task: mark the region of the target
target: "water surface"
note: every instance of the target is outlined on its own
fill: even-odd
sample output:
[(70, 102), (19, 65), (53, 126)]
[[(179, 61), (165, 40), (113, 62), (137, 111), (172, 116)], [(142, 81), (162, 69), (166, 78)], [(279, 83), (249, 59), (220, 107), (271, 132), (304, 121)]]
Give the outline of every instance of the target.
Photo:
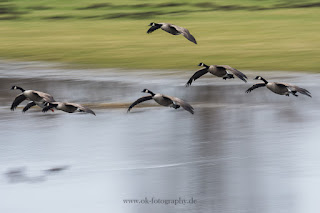
[[(288, 97), (276, 95), (264, 88), (257, 89), (250, 94), (243, 92), (257, 81), (250, 80), (247, 85), (238, 79), (225, 81), (211, 76), (199, 79), (189, 88), (183, 86), (194, 72), (104, 70), (65, 70), (53, 66), (35, 63), (6, 63), (2, 62), (0, 66), (0, 175), (0, 212), (102, 212), (214, 212), (232, 213), (236, 212), (269, 213), (279, 212), (302, 213), (313, 213), (320, 209), (319, 199), (320, 181), (320, 149), (319, 74), (309, 74), (269, 72), (260, 74), (271, 81), (283, 81), (296, 84), (309, 90), (314, 98), (301, 95)], [(43, 113), (37, 106), (22, 114), (21, 107), (11, 113), (10, 106), (18, 91), (9, 90), (12, 85), (18, 85), (26, 89), (34, 89), (50, 93), (58, 100), (89, 104), (98, 116), (76, 113), (70, 114), (59, 111)], [(141, 97), (144, 87), (157, 92), (182, 98), (190, 102), (195, 108), (194, 116), (184, 110), (159, 107), (134, 108), (131, 113), (126, 113), (126, 108), (101, 107), (110, 103), (126, 105)], [(124, 204), (123, 199), (180, 199), (196, 199), (196, 204)], [(6, 172), (20, 168), (26, 178), (15, 182), (11, 180)], [(70, 166), (66, 169), (49, 175), (44, 170), (60, 166)], [(257, 75), (253, 71), (247, 75), (252, 80)]]

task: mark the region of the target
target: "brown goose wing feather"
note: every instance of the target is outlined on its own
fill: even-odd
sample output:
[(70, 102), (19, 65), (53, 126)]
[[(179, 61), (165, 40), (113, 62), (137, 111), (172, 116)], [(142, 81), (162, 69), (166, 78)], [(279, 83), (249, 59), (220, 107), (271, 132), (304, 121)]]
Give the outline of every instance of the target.
[(127, 111), (128, 112), (130, 112), (131, 108), (132, 108), (136, 105), (142, 102), (147, 101), (152, 99), (152, 96), (148, 95), (150, 96), (144, 96), (138, 99), (130, 105)]
[(247, 76), (238, 70), (228, 65), (217, 65), (224, 68), (230, 71), (240, 79), (244, 81), (245, 82), (247, 82)]
[(264, 83), (256, 83), (258, 84), (254, 84), (253, 86), (246, 90), (246, 93), (249, 93), (253, 90), (257, 88), (266, 86), (266, 84)]
[(202, 76), (208, 72), (208, 70), (205, 66), (204, 68), (200, 69), (193, 74), (191, 78), (190, 78), (186, 84), (186, 87), (190, 86), (192, 83), (194, 81)]
[(172, 24), (171, 27), (173, 27), (178, 31), (186, 38), (190, 41), (196, 44), (197, 44), (196, 39), (191, 34), (188, 29), (175, 25)]
[(13, 102), (10, 109), (13, 111), (15, 110), (18, 105), (26, 99), (25, 95), (23, 93), (19, 95), (18, 95)]
[(192, 114), (194, 114), (194, 109), (190, 104), (183, 100), (179, 98), (165, 95), (162, 96), (170, 99), (178, 105), (179, 105), (184, 109)]

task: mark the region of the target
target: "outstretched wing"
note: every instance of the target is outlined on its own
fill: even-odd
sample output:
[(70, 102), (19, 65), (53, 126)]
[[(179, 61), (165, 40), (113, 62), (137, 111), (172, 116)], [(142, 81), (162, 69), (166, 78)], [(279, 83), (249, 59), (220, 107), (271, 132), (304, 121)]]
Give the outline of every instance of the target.
[(171, 26), (173, 27), (178, 31), (186, 38), (190, 41), (196, 44), (197, 44), (196, 39), (191, 34), (188, 29), (175, 25), (172, 24)]
[(82, 105), (78, 104), (70, 103), (66, 103), (65, 106), (68, 107), (75, 108), (76, 111), (77, 109), (81, 112), (89, 113), (95, 115), (96, 115), (91, 109)]
[(47, 102), (55, 102), (54, 98), (50, 95), (50, 94), (38, 91), (33, 91), (32, 93), (36, 96), (36, 100), (33, 101), (42, 101), (42, 99)]
[(247, 82), (247, 76), (238, 70), (234, 68), (230, 67), (232, 66), (226, 65), (218, 65), (219, 68), (219, 66), (224, 68), (230, 71), (240, 79), (244, 81), (245, 82)]
[(179, 98), (170, 96), (163, 95), (163, 97), (171, 99), (174, 103), (175, 101), (175, 104), (179, 105), (184, 109), (192, 114), (194, 114), (194, 109), (190, 104), (183, 100)]
[(128, 113), (131, 109), (132, 108), (136, 105), (140, 103), (145, 101), (153, 99), (152, 98), (152, 96), (145, 96), (143, 97), (142, 97), (138, 99), (130, 105), (127, 111)]
[(36, 105), (36, 103), (32, 101), (30, 102), (24, 107), (22, 111), (25, 112), (31, 108), (32, 107)]
[(310, 92), (309, 91), (305, 89), (294, 85), (288, 85), (290, 84), (286, 85), (287, 87), (288, 88), (292, 91), (296, 91), (307, 96), (312, 97)]
[(263, 83), (256, 83), (258, 84), (254, 84), (253, 86), (246, 90), (246, 93), (249, 93), (253, 90), (260, 87), (263, 87), (267, 84)]
[(158, 24), (155, 25), (150, 27), (148, 31), (147, 32), (148, 34), (151, 33), (156, 30), (160, 28), (162, 26), (160, 25), (156, 25)]
[(15, 110), (18, 105), (26, 99), (25, 95), (23, 93), (19, 95), (18, 95), (13, 102), (10, 109), (13, 111)]
[(208, 71), (209, 70), (205, 67), (195, 72), (191, 78), (190, 78), (186, 84), (186, 87), (190, 86), (192, 83), (194, 81), (199, 78), (203, 75), (207, 73)]

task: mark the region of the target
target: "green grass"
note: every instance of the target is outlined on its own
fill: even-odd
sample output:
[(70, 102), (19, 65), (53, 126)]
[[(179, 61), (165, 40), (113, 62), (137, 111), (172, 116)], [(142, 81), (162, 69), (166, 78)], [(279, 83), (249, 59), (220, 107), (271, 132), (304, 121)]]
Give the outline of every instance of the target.
[[(165, 0), (143, 1), (121, 0), (117, 1), (77, 0), (60, 1), (46, 0), (14, 0), (12, 1), (0, 1), (0, 28), (1, 32), (0, 47), (0, 58), (30, 61), (44, 61), (63, 62), (72, 65), (95, 68), (108, 67), (154, 69), (197, 69), (196, 65), (200, 62), (204, 62), (208, 64), (227, 64), (242, 70), (283, 70), (320, 72), (319, 66), (320, 44), (319, 34), (320, 30), (320, 1), (253, 0), (197, 1), (174, 1), (174, 5)], [(199, 45), (195, 45), (181, 36), (173, 36), (160, 30), (147, 35), (148, 24), (153, 21), (173, 23), (188, 28), (197, 40)]]

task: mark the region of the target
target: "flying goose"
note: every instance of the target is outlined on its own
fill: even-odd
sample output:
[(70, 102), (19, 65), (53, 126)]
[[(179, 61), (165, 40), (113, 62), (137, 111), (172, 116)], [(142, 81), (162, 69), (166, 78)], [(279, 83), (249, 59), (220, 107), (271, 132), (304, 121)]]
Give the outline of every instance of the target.
[(153, 22), (148, 25), (151, 26), (147, 32), (148, 34), (151, 33), (156, 30), (160, 28), (165, 31), (173, 35), (177, 35), (181, 34), (190, 41), (196, 44), (197, 44), (196, 40), (195, 39), (190, 33), (188, 30), (188, 29), (175, 25), (168, 23), (155, 23)]
[(136, 105), (142, 102), (147, 101), (152, 99), (159, 104), (163, 106), (167, 106), (172, 107), (175, 109), (177, 109), (181, 107), (192, 114), (194, 114), (194, 110), (192, 106), (186, 102), (176, 97), (169, 96), (161, 94), (156, 94), (151, 91), (147, 89), (145, 89), (141, 92), (148, 93), (151, 95), (141, 97), (131, 104), (128, 109), (127, 112), (130, 112), (131, 108), (132, 108)]
[(43, 108), (42, 112), (46, 112), (50, 109), (55, 108), (58, 110), (61, 110), (65, 112), (72, 113), (76, 111), (88, 113), (95, 115), (96, 115), (92, 110), (79, 104), (74, 103), (60, 102), (48, 102), (44, 108)]
[(231, 67), (228, 65), (211, 65), (209, 66), (201, 62), (198, 66), (200, 66), (204, 67), (194, 73), (192, 77), (190, 78), (186, 84), (187, 87), (191, 85), (193, 81), (194, 81), (199, 78), (205, 74), (209, 72), (214, 75), (218, 77), (222, 77), (224, 80), (234, 78), (233, 74), (234, 75), (235, 75), (239, 78), (245, 82), (247, 82), (247, 76), (241, 72), (236, 69)]
[(297, 97), (299, 95), (295, 94), (298, 92), (304, 95), (306, 95), (310, 97), (312, 97), (310, 92), (307, 90), (303, 88), (301, 88), (297, 86), (285, 83), (269, 82), (262, 77), (261, 76), (257, 76), (254, 80), (261, 80), (265, 83), (259, 83), (255, 84), (247, 90), (246, 89), (246, 93), (250, 93), (253, 90), (257, 88), (266, 86), (268, 89), (275, 93), (280, 95), (284, 95), (289, 96), (290, 93), (295, 96)]
[(17, 90), (17, 89), (22, 91), (22, 93), (17, 96), (13, 102), (10, 109), (13, 111), (14, 111), (19, 104), (25, 100), (30, 100), (30, 102), (24, 107), (23, 112), (25, 112), (32, 107), (36, 105), (37, 105), (42, 108), (44, 108), (46, 103), (49, 102), (55, 101), (53, 97), (49, 94), (43, 92), (32, 90), (25, 90), (22, 88), (18, 86), (13, 86), (12, 85), (11, 90)]

